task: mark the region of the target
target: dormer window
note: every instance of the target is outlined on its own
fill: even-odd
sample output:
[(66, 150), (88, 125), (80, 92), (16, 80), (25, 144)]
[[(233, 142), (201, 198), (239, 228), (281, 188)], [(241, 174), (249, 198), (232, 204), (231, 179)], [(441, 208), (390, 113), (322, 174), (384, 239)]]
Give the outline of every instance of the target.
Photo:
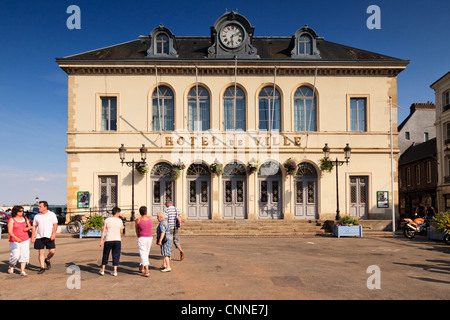
[(308, 35), (303, 35), (299, 37), (298, 42), (298, 54), (301, 55), (311, 55), (312, 53), (312, 49), (311, 51), (312, 45), (312, 40), (310, 36)]
[(169, 37), (165, 34), (162, 33), (158, 34), (155, 40), (155, 54), (158, 55), (169, 55)]
[(179, 57), (174, 47), (175, 37), (169, 29), (160, 24), (157, 28), (153, 29), (148, 37), (142, 36), (139, 38), (145, 43), (150, 45), (147, 51), (147, 57), (152, 58), (174, 58)]
[(291, 53), (291, 58), (306, 59), (320, 59), (320, 53), (317, 47), (317, 40), (323, 40), (323, 37), (319, 37), (314, 30), (305, 25), (304, 27), (298, 30), (293, 37), (294, 41), (294, 47)]

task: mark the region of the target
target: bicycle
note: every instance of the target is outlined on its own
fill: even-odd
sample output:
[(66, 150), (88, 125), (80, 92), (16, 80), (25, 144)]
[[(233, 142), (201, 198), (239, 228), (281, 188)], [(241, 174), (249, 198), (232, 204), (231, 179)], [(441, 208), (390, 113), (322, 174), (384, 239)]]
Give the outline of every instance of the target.
[(68, 232), (72, 234), (76, 234), (80, 232), (81, 226), (84, 225), (85, 221), (84, 220), (84, 216), (80, 215), (75, 215), (67, 225), (66, 229), (67, 229)]

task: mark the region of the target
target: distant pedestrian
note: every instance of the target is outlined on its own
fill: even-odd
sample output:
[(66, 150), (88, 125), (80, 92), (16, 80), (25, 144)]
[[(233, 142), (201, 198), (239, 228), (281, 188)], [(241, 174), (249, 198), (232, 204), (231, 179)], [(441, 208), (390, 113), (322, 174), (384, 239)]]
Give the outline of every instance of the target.
[(152, 229), (153, 225), (152, 218), (147, 215), (147, 207), (142, 206), (138, 209), (141, 216), (142, 217), (135, 220), (135, 228), (137, 237), (137, 241), (140, 257), (140, 270), (143, 277), (149, 277), (149, 255), (153, 239), (152, 234)]
[(427, 219), (430, 220), (431, 220), (434, 218), (436, 211), (435, 213), (435, 208), (430, 204), (428, 204), (426, 210)]
[(100, 243), (100, 247), (103, 247), (103, 251), (102, 262), (101, 270), (99, 271), (100, 275), (104, 275), (106, 265), (107, 265), (110, 252), (112, 252), (113, 268), (113, 272), (111, 273), (113, 276), (117, 276), (117, 268), (119, 264), (121, 251), (121, 236), (123, 232), (124, 226), (122, 221), (119, 217), (120, 215), (121, 209), (115, 206), (112, 210), (112, 217), (107, 218), (104, 223), (102, 230)]
[[(166, 214), (163, 212), (158, 212), (157, 217), (159, 224), (157, 228), (157, 243), (161, 248), (161, 254), (163, 257), (163, 264), (161, 272), (171, 272), (170, 264), (170, 260), (172, 244), (173, 239), (169, 227), (168, 222), (166, 219)], [(166, 236), (166, 241), (167, 242), (163, 243), (164, 236)]]
[(420, 218), (425, 218), (425, 209), (426, 209), (422, 202), (421, 201), (419, 205), (416, 209), (415, 214)]
[(28, 233), (32, 228), (28, 220), (24, 215), (24, 208), (21, 206), (14, 206), (11, 212), (11, 217), (8, 222), (8, 232), (10, 236), (9, 243), (10, 241), (10, 253), (9, 266), (8, 273), (14, 273), (14, 267), (18, 261), (19, 262), (21, 271), (21, 276), (27, 276), (25, 269), (26, 266), (29, 262), (29, 250), (30, 238)]
[(174, 206), (173, 205), (171, 201), (167, 201), (166, 204), (166, 208), (164, 212), (165, 212), (168, 221), (170, 232), (173, 237), (173, 242), (175, 246), (180, 252), (180, 261), (184, 260), (185, 254), (181, 247), (179, 228), (181, 227), (182, 219), (181, 213), (179, 209)]
[[(40, 267), (38, 274), (42, 274), (46, 269), (50, 271), (51, 267), (50, 259), (54, 256), (56, 248), (55, 240), (58, 223), (57, 217), (53, 212), (48, 210), (48, 205), (47, 201), (40, 201), (38, 206), (39, 214), (36, 215), (33, 220), (31, 242), (34, 243), (34, 247), (38, 252), (38, 256)], [(46, 259), (45, 256), (45, 249), (49, 250)]]

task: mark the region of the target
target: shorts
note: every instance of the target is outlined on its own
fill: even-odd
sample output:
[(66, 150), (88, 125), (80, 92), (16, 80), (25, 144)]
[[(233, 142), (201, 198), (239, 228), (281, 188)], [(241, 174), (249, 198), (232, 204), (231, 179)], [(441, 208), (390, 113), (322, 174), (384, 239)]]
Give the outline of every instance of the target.
[(50, 240), (50, 238), (37, 238), (35, 241), (34, 245), (34, 249), (40, 250), (45, 249), (55, 249), (55, 240)]

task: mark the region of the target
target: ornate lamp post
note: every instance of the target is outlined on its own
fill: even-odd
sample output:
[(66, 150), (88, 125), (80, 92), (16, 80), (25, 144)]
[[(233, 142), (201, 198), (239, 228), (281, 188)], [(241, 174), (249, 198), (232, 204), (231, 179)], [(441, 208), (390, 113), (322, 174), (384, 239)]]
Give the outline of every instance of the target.
[(131, 217), (130, 221), (134, 221), (135, 219), (134, 204), (134, 172), (137, 165), (145, 164), (147, 149), (143, 143), (140, 149), (141, 159), (142, 161), (135, 162), (134, 157), (131, 162), (130, 160), (129, 162), (125, 161), (125, 157), (127, 149), (126, 149), (122, 143), (119, 149), (119, 156), (121, 161), (122, 167), (125, 163), (127, 166), (132, 168), (132, 200)]
[(340, 220), (339, 198), (338, 176), (338, 167), (343, 165), (344, 163), (348, 164), (350, 158), (351, 152), (351, 147), (350, 149), (348, 142), (343, 150), (344, 150), (344, 153), (345, 161), (339, 161), (337, 157), (336, 160), (329, 160), (330, 150), (327, 143), (325, 143), (325, 145), (323, 149), (324, 158), (328, 159), (328, 161), (332, 163), (336, 168), (336, 203), (337, 207), (336, 211), (336, 215), (335, 220)]

